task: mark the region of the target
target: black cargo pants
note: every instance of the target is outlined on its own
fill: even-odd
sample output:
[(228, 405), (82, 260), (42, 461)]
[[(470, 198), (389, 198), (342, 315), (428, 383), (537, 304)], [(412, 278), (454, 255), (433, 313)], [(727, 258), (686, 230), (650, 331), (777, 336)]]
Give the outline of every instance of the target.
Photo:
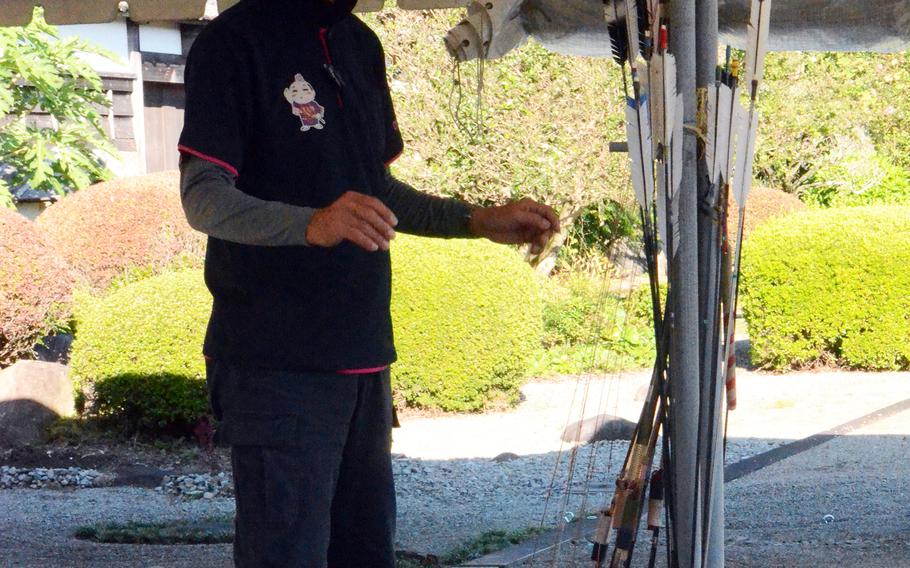
[(207, 362), (207, 381), (213, 410), (219, 422), (218, 440), (231, 445), (236, 502), (234, 558), (237, 568), (394, 568), (395, 495), (390, 453), (393, 413), (388, 371), (362, 375), (312, 372), (292, 373), (245, 369), (217, 361)]

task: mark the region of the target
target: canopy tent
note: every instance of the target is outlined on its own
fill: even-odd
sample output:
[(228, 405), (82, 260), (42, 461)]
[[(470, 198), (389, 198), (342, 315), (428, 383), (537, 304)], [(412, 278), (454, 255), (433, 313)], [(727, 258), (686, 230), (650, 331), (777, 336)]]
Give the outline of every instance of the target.
[[(906, 0), (872, 0), (864, 2), (849, 2), (842, 0), (775, 0), (771, 9), (771, 25), (767, 48), (773, 51), (862, 51), (893, 52), (910, 48), (910, 3)], [(608, 56), (607, 29), (601, 0), (524, 0), (521, 9), (522, 28), (553, 51), (577, 55)], [(746, 47), (750, 0), (719, 0), (718, 5), (719, 43), (742, 49)]]
[[(220, 12), (235, 4), (240, 0), (3, 0), (0, 10), (0, 25), (5, 26), (25, 25), (30, 21), (34, 6), (40, 5), (44, 7), (46, 21), (56, 25), (96, 23), (109, 22), (126, 15), (136, 22), (156, 22), (212, 19)], [(468, 4), (468, 0), (397, 0), (397, 5), (404, 9), (431, 9), (463, 7)], [(362, 12), (375, 11), (383, 8), (386, 0), (359, 0), (357, 10)]]
[[(395, 0), (401, 9), (445, 9), (471, 6), (471, 13), (457, 38), (458, 44), (472, 37), (480, 37), (493, 43), (487, 54), (492, 57), (499, 56), (521, 43), (528, 36), (535, 38), (552, 50), (566, 54), (607, 56), (606, 27), (602, 0), (489, 0), (482, 3), (470, 0)], [(910, 48), (910, 2), (906, 0), (869, 0), (862, 2), (843, 0), (775, 0), (772, 11), (773, 26), (769, 38), (769, 50), (857, 51), (893, 52)], [(125, 15), (138, 22), (187, 21), (213, 18), (239, 0), (4, 0), (0, 12), (0, 25), (25, 25), (30, 19), (35, 5), (43, 5), (47, 22), (58, 25), (109, 22)], [(750, 0), (719, 0), (718, 5), (719, 41), (741, 48), (745, 45)], [(363, 12), (378, 11), (388, 2), (384, 0), (359, 0), (357, 10)]]

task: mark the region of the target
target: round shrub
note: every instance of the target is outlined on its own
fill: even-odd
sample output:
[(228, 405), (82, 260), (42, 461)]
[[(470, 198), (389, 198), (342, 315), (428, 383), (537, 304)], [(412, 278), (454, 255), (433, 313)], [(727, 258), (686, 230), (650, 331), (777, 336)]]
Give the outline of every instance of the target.
[(73, 275), (69, 268), (32, 222), (12, 210), (0, 208), (0, 369), (30, 352), (35, 342), (59, 325), (64, 324), (69, 315), (73, 282)]
[(394, 268), (392, 309), (399, 360), (392, 368), (393, 384), (397, 400), (411, 406), (430, 407), (453, 411), (478, 411), (492, 403), (517, 400), (519, 388), (531, 357), (540, 344), (542, 325), (539, 286), (533, 271), (513, 249), (485, 241), (470, 240), (439, 240), (399, 236), (392, 245), (392, 259)]
[(768, 368), (804, 367), (822, 363), (835, 363), (851, 368), (878, 370), (910, 369), (910, 267), (910, 206), (874, 206), (816, 211), (774, 220), (758, 228), (744, 245), (743, 278), (743, 305), (751, 342), (753, 362)]
[[(756, 227), (769, 220), (793, 213), (805, 210), (807, 206), (794, 195), (779, 190), (765, 187), (754, 187), (750, 192), (748, 197), (746, 213), (744, 221), (744, 237), (748, 237)], [(728, 219), (728, 228), (731, 238), (735, 238), (738, 221), (738, 214), (735, 207), (731, 207), (731, 213)]]
[(185, 219), (180, 201), (178, 172), (163, 172), (144, 176), (119, 179), (94, 185), (65, 197), (38, 217), (38, 223), (84, 282), (96, 291), (102, 291), (118, 278), (127, 277), (134, 271), (156, 272), (179, 261), (199, 265), (204, 247), (204, 236), (192, 230)]
[[(515, 399), (530, 356), (540, 343), (541, 317), (537, 283), (532, 270), (513, 249), (478, 241), (442, 241), (401, 236), (394, 242), (392, 258), (396, 270), (393, 287), (393, 316), (400, 361), (392, 367), (397, 400), (412, 405), (453, 410), (476, 410), (499, 399)], [(192, 270), (161, 274), (120, 288), (104, 298), (82, 297), (76, 311), (77, 331), (72, 358), (73, 375), (84, 400), (84, 411), (87, 415), (120, 419), (128, 429), (159, 429), (190, 424), (207, 411), (203, 359), (200, 351), (212, 302), (200, 271)]]
[(186, 428), (207, 411), (204, 361), (201, 350), (207, 320), (211, 310), (211, 297), (204, 284), (201, 271), (188, 270), (167, 273), (127, 285), (102, 298), (81, 297), (76, 309), (77, 331), (72, 353), (72, 372), (78, 393), (84, 400), (84, 414), (95, 417), (117, 419), (128, 430), (160, 430), (173, 427)]

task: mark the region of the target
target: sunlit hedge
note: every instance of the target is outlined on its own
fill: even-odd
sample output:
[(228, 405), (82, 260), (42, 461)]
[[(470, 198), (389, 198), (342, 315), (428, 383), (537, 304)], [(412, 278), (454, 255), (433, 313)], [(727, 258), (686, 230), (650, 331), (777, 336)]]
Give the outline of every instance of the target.
[(879, 206), (823, 210), (776, 219), (758, 228), (745, 243), (743, 266), (743, 304), (751, 342), (753, 362), (765, 367), (780, 369), (809, 366), (822, 363), (835, 363), (852, 368), (876, 370), (910, 369), (910, 207)]
[(399, 360), (393, 367), (393, 384), (397, 399), (407, 405), (459, 411), (481, 410), (492, 402), (517, 401), (519, 388), (531, 356), (541, 343), (542, 323), (539, 287), (532, 270), (513, 249), (478, 240), (435, 240), (404, 236), (393, 242), (393, 316)]
[[(400, 236), (393, 244), (393, 316), (400, 361), (392, 367), (396, 400), (405, 405), (461, 411), (481, 409), (492, 402), (515, 401), (530, 355), (540, 343), (541, 319), (537, 283), (531, 270), (514, 250), (482, 241), (443, 241)], [(87, 415), (114, 419), (130, 430), (155, 430), (187, 427), (207, 411), (201, 345), (212, 300), (199, 270), (186, 270), (152, 277), (121, 287), (105, 297), (82, 296), (77, 311), (77, 329), (72, 358), (72, 369)]]

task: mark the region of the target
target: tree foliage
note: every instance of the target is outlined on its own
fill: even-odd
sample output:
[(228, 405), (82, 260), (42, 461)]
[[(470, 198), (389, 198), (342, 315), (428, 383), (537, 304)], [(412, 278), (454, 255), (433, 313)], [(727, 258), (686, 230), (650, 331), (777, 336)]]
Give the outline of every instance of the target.
[[(553, 256), (571, 233), (571, 244), (580, 249), (592, 244), (606, 247), (613, 236), (590, 226), (592, 220), (609, 215), (618, 231), (626, 230), (620, 209), (633, 205), (626, 155), (609, 153), (607, 141), (625, 139), (621, 69), (609, 60), (565, 56), (552, 53), (533, 41), (502, 58), (483, 65), (482, 132), (474, 137), (472, 120), (477, 102), (478, 69), (475, 63), (463, 64), (457, 73), (440, 38), (461, 16), (453, 11), (415, 11), (389, 10), (364, 17), (382, 39), (386, 51), (390, 84), (406, 146), (405, 154), (395, 163), (396, 173), (422, 190), (457, 197), (479, 204), (493, 204), (529, 196), (551, 204), (560, 212), (565, 230), (550, 247)], [(585, 226), (572, 233), (577, 220), (586, 217)]]
[(898, 186), (905, 185), (910, 167), (910, 52), (896, 54), (800, 53), (770, 53), (766, 61), (766, 82), (760, 98), (762, 116), (755, 165), (755, 174), (762, 184), (800, 195), (805, 201), (823, 206), (864, 204), (888, 202), (907, 202), (910, 194)]
[[(99, 110), (109, 105), (98, 75), (80, 53), (103, 53), (78, 38), (61, 39), (56, 29), (44, 22), (42, 10), (38, 9), (31, 23), (24, 27), (0, 28), (0, 162), (15, 169), (11, 183), (15, 186), (26, 184), (35, 189), (61, 193), (68, 189), (75, 190), (110, 176), (99, 158), (99, 153), (113, 154), (115, 150), (105, 135)], [(53, 121), (53, 127), (42, 127), (29, 120), (29, 115), (37, 111), (48, 114)], [(0, 204), (11, 206), (9, 190), (4, 181), (0, 179)]]

